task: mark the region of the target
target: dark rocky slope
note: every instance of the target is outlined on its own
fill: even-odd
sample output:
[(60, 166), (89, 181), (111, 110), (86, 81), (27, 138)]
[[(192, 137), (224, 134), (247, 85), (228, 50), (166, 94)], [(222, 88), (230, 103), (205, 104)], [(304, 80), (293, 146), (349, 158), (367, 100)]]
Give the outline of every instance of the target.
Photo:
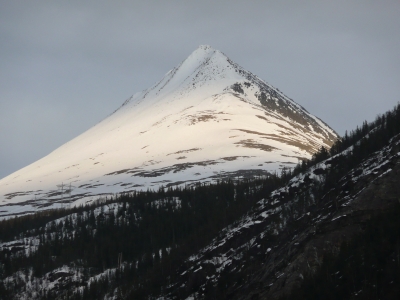
[(270, 197), (260, 201), (256, 208), (235, 224), (226, 228), (213, 242), (198, 254), (191, 257), (180, 270), (180, 279), (169, 288), (168, 298), (179, 298), (183, 295), (211, 299), (227, 298), (232, 299), (276, 299), (290, 295), (292, 290), (302, 286), (304, 278), (311, 278), (319, 271), (325, 257), (334, 257), (339, 254), (342, 246), (363, 233), (369, 221), (398, 208), (400, 203), (400, 167), (399, 163), (400, 153), (400, 136), (395, 136), (386, 147), (370, 156), (340, 179), (328, 192), (324, 194), (328, 173), (340, 167), (351, 148), (318, 164), (294, 178), (284, 187), (272, 193)]

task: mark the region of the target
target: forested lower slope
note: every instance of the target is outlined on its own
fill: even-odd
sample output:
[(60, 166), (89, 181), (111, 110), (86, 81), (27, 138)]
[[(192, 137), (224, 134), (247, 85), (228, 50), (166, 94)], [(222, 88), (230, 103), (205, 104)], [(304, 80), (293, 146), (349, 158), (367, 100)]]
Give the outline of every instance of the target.
[(396, 299), (399, 295), (399, 243), (400, 155), (400, 105), (387, 113), (347, 134), (330, 149), (321, 148), (310, 161), (305, 161), (293, 170), (284, 170), (280, 176), (274, 175), (251, 180), (234, 178), (211, 185), (200, 184), (195, 187), (161, 189), (157, 191), (135, 192), (108, 199), (93, 206), (43, 212), (33, 215), (8, 220), (0, 222), (0, 299), (147, 299), (151, 298), (178, 299), (194, 298), (207, 299), (307, 299), (315, 298), (339, 299)]
[(121, 294), (132, 293), (147, 293), (159, 290), (161, 283), (165, 283), (165, 275), (173, 272), (183, 259), (207, 244), (223, 228), (235, 220), (252, 207), (256, 200), (281, 185), (285, 179), (276, 176), (254, 180), (245, 180), (235, 183), (231, 181), (223, 182), (213, 185), (199, 185), (195, 188), (191, 187), (162, 190), (155, 192), (136, 192), (119, 196), (96, 206), (45, 212), (30, 216), (3, 221), (0, 228), (2, 236), (1, 252), (2, 274), (3, 283), (7, 291), (19, 293), (17, 297), (26, 298), (82, 297), (96, 299), (118, 287)]
[[(211, 243), (186, 261), (180, 270), (180, 278), (166, 289), (164, 295), (168, 298), (196, 297), (210, 299), (272, 299), (298, 297), (309, 300), (311, 296), (320, 297), (336, 295), (341, 299), (350, 299), (362, 293), (369, 295), (367, 289), (362, 289), (367, 285), (376, 286), (376, 298), (397, 299), (398, 293), (394, 287), (398, 286), (398, 266), (397, 245), (400, 239), (396, 224), (382, 226), (391, 227), (394, 232), (387, 232), (376, 237), (375, 241), (383, 241), (386, 248), (380, 252), (369, 248), (374, 242), (366, 243), (358, 249), (354, 249), (356, 253), (369, 252), (365, 263), (372, 262), (371, 268), (375, 268), (374, 263), (368, 259), (377, 255), (382, 267), (391, 262), (385, 254), (389, 254), (395, 267), (389, 270), (384, 282), (380, 279), (371, 280), (373, 272), (362, 278), (351, 278), (360, 275), (362, 271), (356, 271), (352, 274), (342, 274), (347, 281), (339, 282), (325, 282), (326, 286), (334, 286), (338, 293), (330, 292), (326, 290), (321, 294), (317, 284), (309, 285), (318, 279), (323, 280), (321, 268), (324, 261), (334, 260), (348, 245), (354, 245), (353, 240), (368, 238), (369, 233), (365, 229), (373, 227), (376, 233), (382, 230), (377, 220), (382, 219), (393, 220), (393, 213), (399, 210), (400, 189), (398, 184), (400, 177), (400, 145), (399, 124), (400, 110), (397, 106), (393, 111), (381, 116), (373, 123), (363, 125), (369, 129), (365, 135), (357, 139), (360, 129), (353, 132), (340, 144), (335, 145), (341, 151), (332, 155), (323, 149), (314, 156), (314, 161), (307, 163), (308, 169), (297, 174), (286, 184), (258, 202), (244, 217), (229, 226)], [(332, 267), (329, 272), (336, 272), (340, 272), (340, 268)], [(345, 258), (351, 266), (352, 255)], [(356, 141), (346, 146), (346, 140)], [(382, 287), (383, 283), (387, 284), (386, 279), (392, 284)], [(305, 293), (292, 292), (295, 288)], [(354, 283), (350, 290), (349, 282)], [(299, 172), (300, 166), (294, 172)]]

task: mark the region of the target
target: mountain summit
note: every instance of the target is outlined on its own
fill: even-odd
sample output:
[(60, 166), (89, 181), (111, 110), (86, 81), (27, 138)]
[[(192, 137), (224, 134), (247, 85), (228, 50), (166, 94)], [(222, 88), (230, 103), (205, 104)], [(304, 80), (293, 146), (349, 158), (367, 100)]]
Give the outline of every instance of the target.
[(300, 160), (308, 158), (322, 146), (328, 147), (339, 137), (330, 127), (278, 90), (236, 64), (221, 52), (209, 46), (200, 46), (182, 63), (170, 71), (154, 86), (131, 97), (118, 109), (103, 121), (36, 162), (0, 180), (0, 216), (31, 212), (37, 210), (86, 203), (110, 194), (201, 182), (210, 182), (221, 179), (257, 176), (279, 171), (285, 167), (292, 167)]

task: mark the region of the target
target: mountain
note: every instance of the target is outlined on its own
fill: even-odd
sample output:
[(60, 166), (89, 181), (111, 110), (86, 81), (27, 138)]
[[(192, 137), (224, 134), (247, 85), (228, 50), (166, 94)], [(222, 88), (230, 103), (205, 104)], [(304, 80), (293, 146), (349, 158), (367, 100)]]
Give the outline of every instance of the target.
[(197, 182), (212, 182), (228, 178), (244, 178), (270, 174), (295, 165), (301, 160), (308, 159), (322, 147), (329, 148), (339, 136), (329, 126), (279, 91), (256, 76), (240, 67), (221, 52), (208, 46), (201, 46), (177, 67), (171, 70), (154, 86), (131, 97), (116, 111), (95, 126), (36, 162), (0, 180), (0, 216), (20, 214), (44, 209), (89, 203), (99, 198), (119, 193), (189, 184)]

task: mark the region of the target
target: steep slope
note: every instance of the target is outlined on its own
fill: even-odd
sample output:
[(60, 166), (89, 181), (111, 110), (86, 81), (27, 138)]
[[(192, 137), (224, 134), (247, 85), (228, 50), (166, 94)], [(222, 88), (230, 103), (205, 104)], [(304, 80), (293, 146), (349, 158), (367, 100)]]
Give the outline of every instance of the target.
[[(316, 165), (295, 177), (284, 187), (274, 191), (267, 197), (261, 200), (255, 208), (234, 224), (225, 228), (213, 242), (196, 254), (191, 256), (180, 268), (176, 275), (176, 281), (168, 285), (163, 295), (164, 299), (175, 299), (177, 295), (202, 299), (292, 299), (291, 290), (300, 287), (305, 277), (311, 278), (310, 282), (316, 282), (315, 276), (327, 257), (337, 257), (343, 246), (364, 233), (371, 220), (382, 218), (389, 214), (400, 211), (400, 190), (398, 186), (400, 170), (400, 134), (392, 138), (387, 146), (374, 153), (348, 172), (337, 182), (328, 182), (332, 187), (327, 193), (323, 192), (326, 183), (335, 172), (339, 173), (350, 153), (354, 151), (355, 145), (344, 151)], [(370, 270), (370, 274), (340, 273), (331, 268), (328, 274), (320, 274), (333, 282), (331, 286), (336, 290), (324, 294), (343, 293), (347, 299), (358, 296), (368, 299), (368, 290), (391, 299), (398, 299), (384, 294), (385, 290), (399, 293), (393, 282), (399, 279), (398, 233), (390, 233), (397, 237), (397, 248), (391, 249), (387, 243), (381, 247), (390, 255), (386, 257), (376, 257), (376, 261), (386, 260), (389, 265), (397, 264), (396, 273), (392, 274), (385, 270), (374, 270), (374, 266), (365, 266)], [(349, 281), (352, 289), (343, 291), (342, 286)], [(347, 252), (346, 263), (352, 261), (352, 254)], [(365, 249), (366, 253), (373, 255), (375, 249)], [(358, 144), (368, 141), (368, 135), (357, 143)], [(372, 288), (372, 284), (379, 283), (380, 287)], [(301, 290), (304, 296), (310, 291)], [(374, 232), (379, 232), (380, 228), (374, 228)], [(362, 263), (364, 258), (355, 259)]]
[(110, 116), (92, 128), (36, 162), (0, 180), (0, 216), (23, 213), (40, 209), (60, 207), (64, 205), (87, 203), (101, 196), (141, 189), (157, 189), (161, 186), (171, 186), (196, 182), (211, 182), (219, 179), (263, 175), (293, 166), (301, 159), (308, 158), (322, 146), (329, 147), (339, 136), (324, 123), (276, 89), (234, 63), (222, 53), (207, 46), (201, 46), (177, 67), (167, 73), (162, 80), (149, 89), (134, 95)]

